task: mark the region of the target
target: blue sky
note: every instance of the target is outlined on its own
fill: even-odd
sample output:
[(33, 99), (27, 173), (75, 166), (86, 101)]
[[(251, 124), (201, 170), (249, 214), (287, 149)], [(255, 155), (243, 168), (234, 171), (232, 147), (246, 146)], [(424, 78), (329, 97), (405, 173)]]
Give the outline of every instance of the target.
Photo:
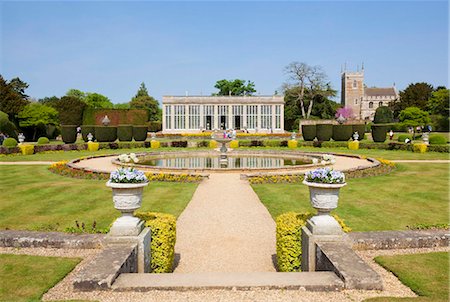
[(423, 81), (436, 85), (448, 85), (448, 1), (401, 1), (397, 2), (341, 1), (242, 2), (238, 1), (228, 2), (157, 2), (149, 1), (129, 2), (109, 1), (93, 2), (80, 1), (62, 2), (26, 2), (10, 1), (0, 3), (1, 33), (0, 74), (7, 79), (18, 76), (29, 84), (28, 95), (37, 98), (54, 95), (61, 96), (71, 88), (104, 94), (116, 103), (129, 101), (136, 92), (141, 82), (145, 82), (151, 94), (159, 100), (165, 95), (184, 95), (187, 90), (190, 95), (208, 95), (217, 90), (213, 86), (217, 80), (239, 78), (253, 81), (259, 94), (273, 94), (287, 78), (282, 69), (292, 61), (306, 62), (311, 65), (322, 65), (334, 89), (340, 89), (340, 67), (347, 61), (347, 69), (354, 69), (364, 61), (366, 85), (371, 86), (391, 86), (394, 81), (399, 89), (404, 89), (409, 83)]

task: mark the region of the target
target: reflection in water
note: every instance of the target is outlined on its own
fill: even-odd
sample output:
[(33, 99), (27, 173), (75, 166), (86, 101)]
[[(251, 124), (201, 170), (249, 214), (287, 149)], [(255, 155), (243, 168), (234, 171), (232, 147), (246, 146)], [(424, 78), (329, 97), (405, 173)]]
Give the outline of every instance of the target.
[(138, 164), (164, 168), (184, 168), (193, 169), (216, 168), (226, 168), (230, 169), (239, 168), (245, 169), (246, 168), (278, 168), (288, 166), (311, 164), (311, 160), (305, 159), (304, 160), (298, 159), (285, 159), (277, 157), (254, 157), (248, 156), (232, 157), (230, 156), (227, 158), (228, 162), (228, 166), (221, 165), (219, 157), (197, 157), (158, 158), (158, 159), (141, 160)]

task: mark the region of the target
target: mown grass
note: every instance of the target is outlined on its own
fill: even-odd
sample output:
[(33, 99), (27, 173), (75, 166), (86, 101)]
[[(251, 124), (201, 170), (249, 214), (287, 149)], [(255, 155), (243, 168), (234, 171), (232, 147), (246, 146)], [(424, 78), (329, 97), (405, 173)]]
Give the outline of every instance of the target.
[[(74, 226), (76, 220), (91, 225), (95, 221), (98, 229), (107, 228), (120, 214), (113, 206), (111, 189), (105, 186), (105, 181), (76, 179), (53, 174), (44, 166), (0, 166), (0, 190), (1, 194), (0, 213), (0, 229), (41, 230), (48, 230), (63, 231), (66, 227)], [(181, 213), (189, 202), (198, 184), (188, 183), (151, 182), (144, 190), (142, 206), (140, 210), (145, 211), (151, 211), (168, 213), (177, 216)]]
[(18, 255), (0, 254), (0, 301), (40, 301), (42, 295), (67, 275), (80, 261), (80, 259), (74, 258), (43, 257), (39, 256)]
[[(346, 180), (348, 185), (341, 189), (338, 208), (332, 212), (339, 215), (353, 231), (400, 230), (419, 224), (448, 224), (449, 196), (449, 173), (448, 164), (431, 164), (421, 163), (419, 164), (398, 164), (398, 169), (388, 175)], [(309, 192), (307, 186), (297, 182), (297, 184), (253, 184), (253, 188), (274, 219), (280, 214), (290, 211), (314, 211), (309, 202)]]
[(400, 298), (386, 297), (367, 299), (366, 302), (444, 302), (449, 301), (449, 254), (446, 252), (438, 252), (440, 253), (416, 254), (408, 255), (386, 256), (375, 257), (375, 261), (396, 275), (402, 283), (411, 288), (420, 297), (414, 298)]

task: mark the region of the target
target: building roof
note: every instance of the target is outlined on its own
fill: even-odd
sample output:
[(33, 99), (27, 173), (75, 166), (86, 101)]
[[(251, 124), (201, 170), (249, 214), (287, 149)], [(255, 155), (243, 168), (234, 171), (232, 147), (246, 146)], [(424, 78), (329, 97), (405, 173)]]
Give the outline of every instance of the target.
[(163, 96), (162, 103), (165, 104), (216, 104), (220, 105), (223, 104), (284, 104), (284, 95), (274, 95), (272, 96)]
[(366, 96), (370, 96), (374, 97), (379, 96), (392, 96), (396, 97), (397, 95), (396, 91), (394, 87), (384, 88), (379, 88), (375, 87), (373, 88), (366, 88), (364, 89), (364, 93)]

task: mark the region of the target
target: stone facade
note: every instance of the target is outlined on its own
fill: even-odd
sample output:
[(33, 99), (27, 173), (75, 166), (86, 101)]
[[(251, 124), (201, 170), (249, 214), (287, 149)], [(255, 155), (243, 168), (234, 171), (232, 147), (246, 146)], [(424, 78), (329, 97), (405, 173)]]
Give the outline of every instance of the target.
[(180, 133), (193, 132), (230, 129), (241, 130), (246, 130), (252, 133), (261, 132), (272, 133), (280, 133), (284, 132), (284, 96), (275, 96), (163, 96), (162, 106), (163, 116), (163, 133)]
[(344, 71), (341, 76), (341, 103), (343, 106), (351, 108), (355, 119), (366, 120), (373, 120), (376, 109), (381, 106), (388, 106), (390, 102), (400, 98), (395, 86), (384, 88), (379, 88), (375, 87), (369, 88), (364, 84), (364, 68), (363, 70), (355, 72)]

